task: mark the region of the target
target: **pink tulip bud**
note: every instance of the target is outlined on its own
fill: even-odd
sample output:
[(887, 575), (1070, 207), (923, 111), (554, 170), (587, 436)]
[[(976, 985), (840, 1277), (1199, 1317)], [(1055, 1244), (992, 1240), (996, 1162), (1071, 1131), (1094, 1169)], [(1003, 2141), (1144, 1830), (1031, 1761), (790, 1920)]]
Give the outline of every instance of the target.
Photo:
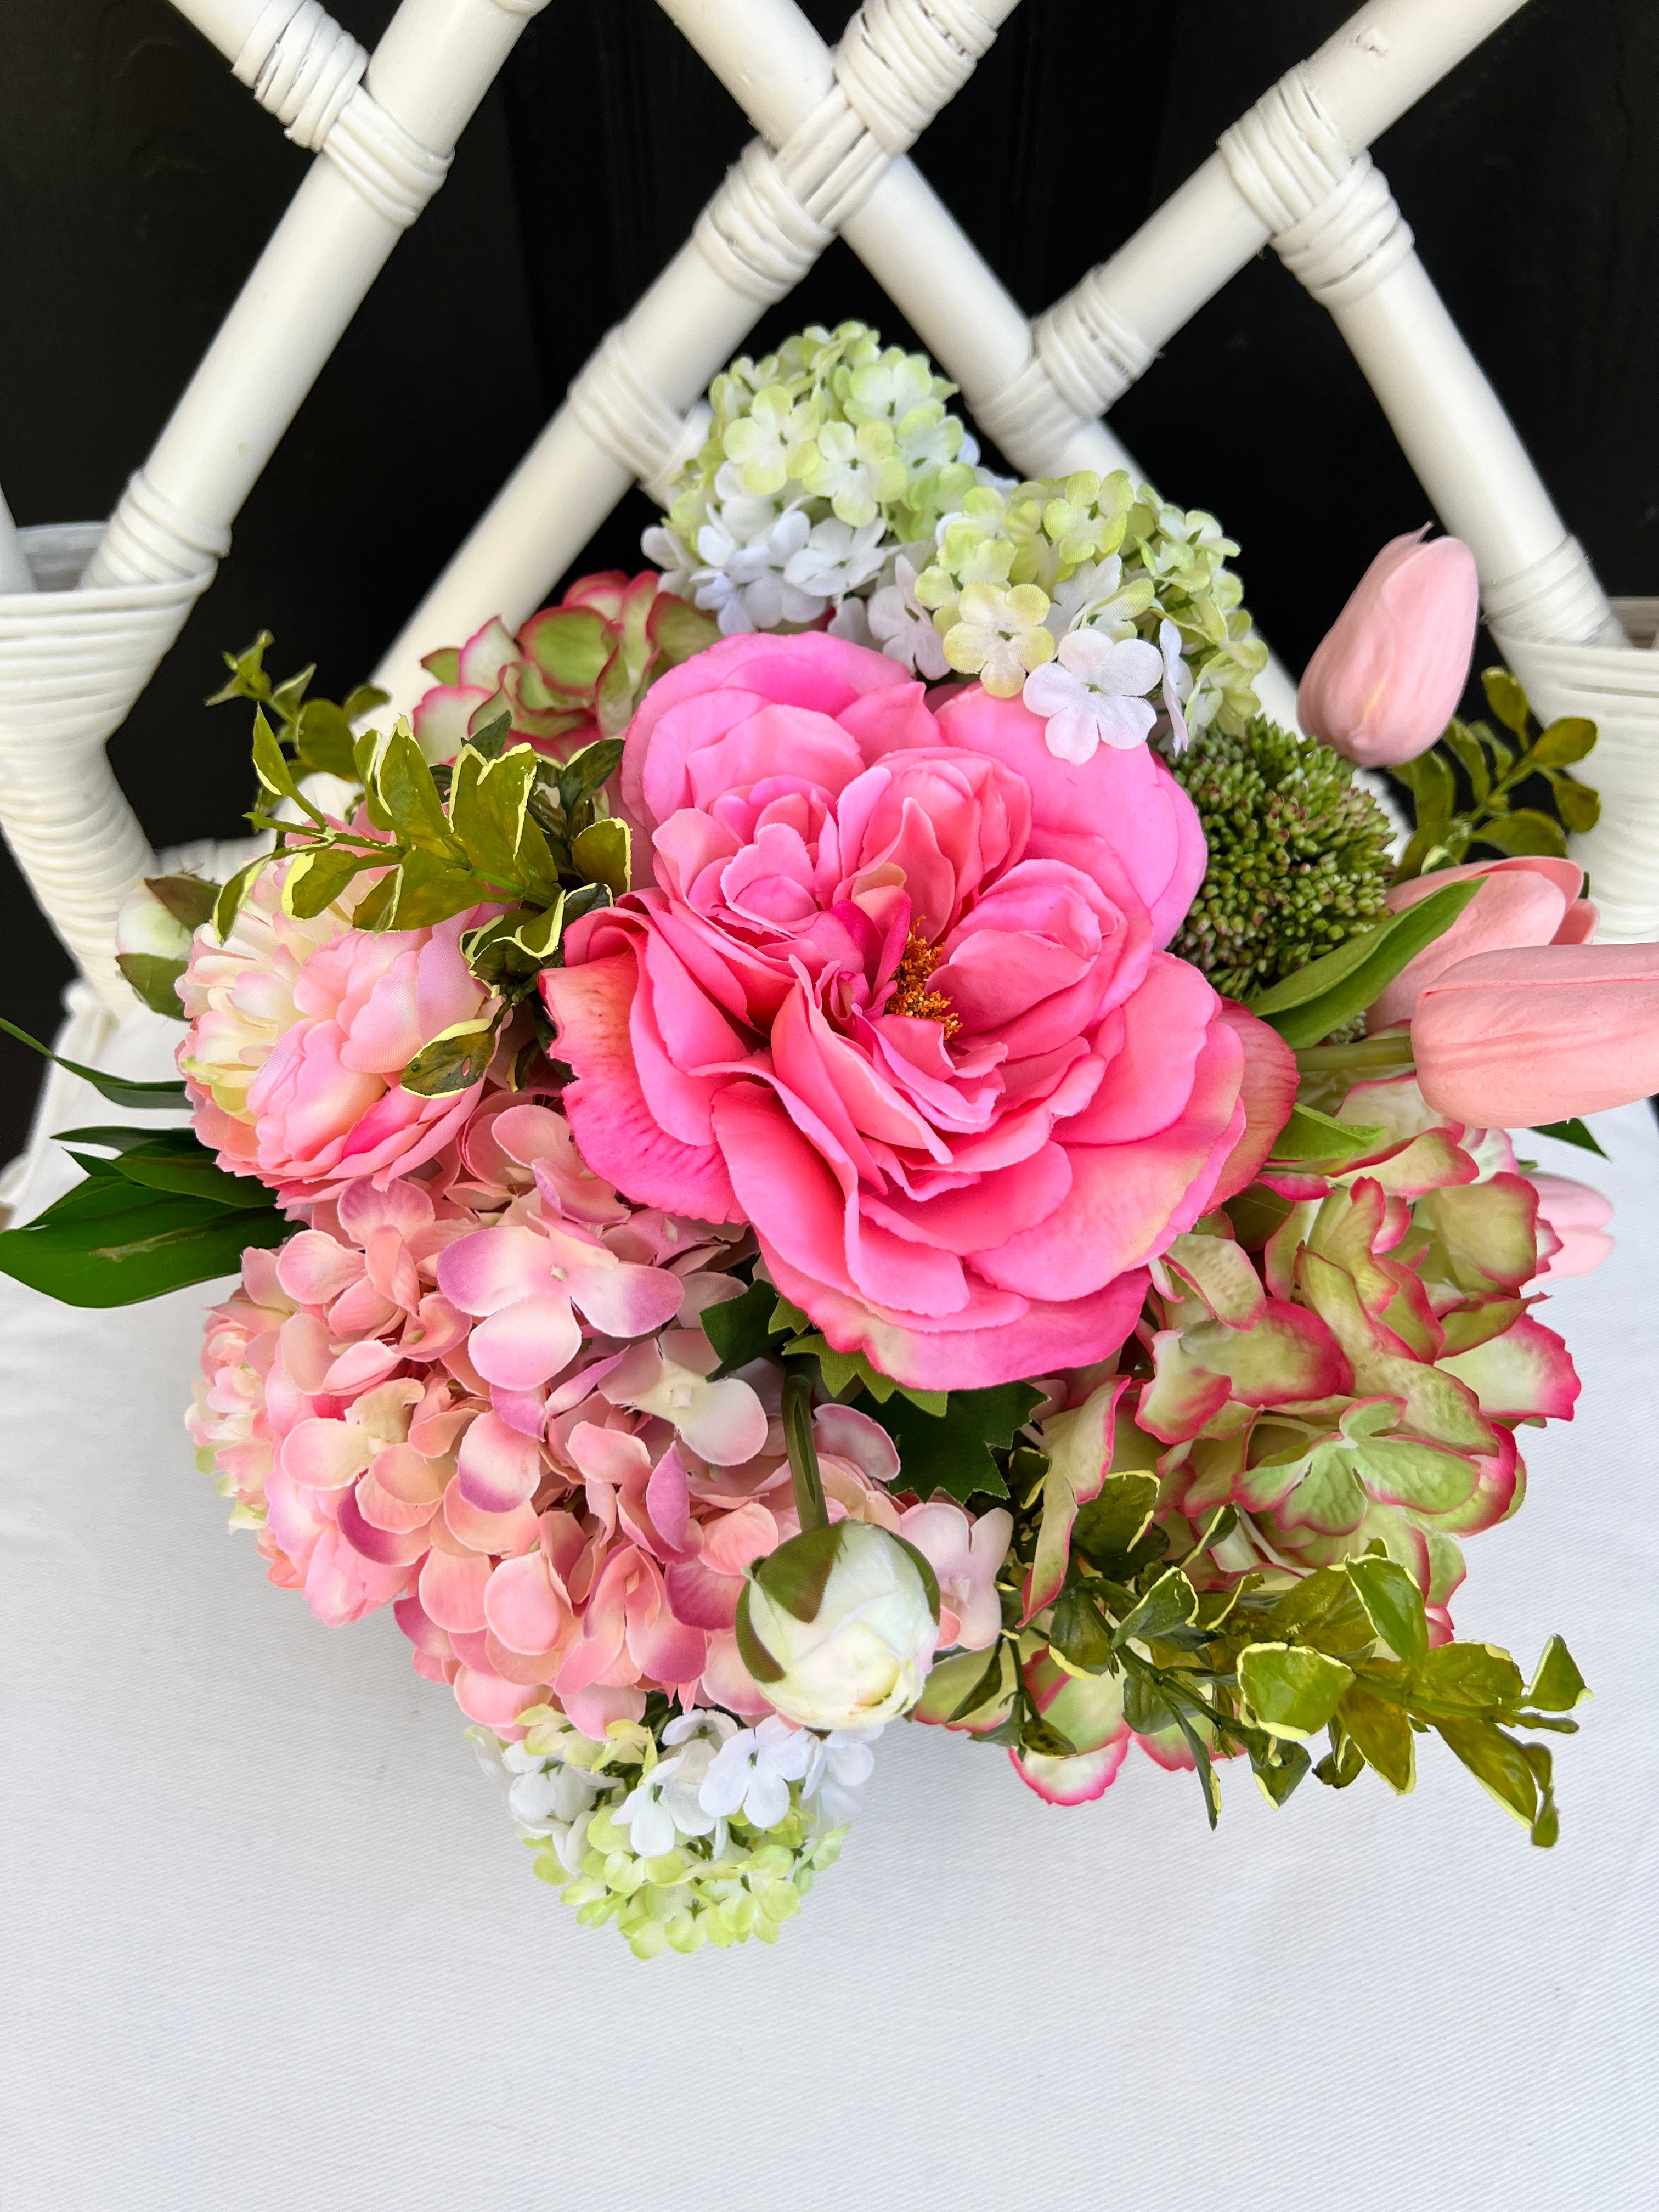
[(1423, 531), (1392, 539), (1376, 556), (1307, 666), (1298, 693), (1297, 711), (1304, 729), (1363, 767), (1389, 766), (1412, 759), (1434, 744), (1455, 711), (1468, 675), (1479, 612), (1479, 588), (1474, 557), (1462, 541), (1446, 537), (1425, 544)]
[(1477, 954), (1441, 972), (1420, 992), (1410, 1024), (1419, 1086), (1431, 1107), (1472, 1127), (1538, 1127), (1614, 1107), (1659, 1091), (1659, 944), (1597, 945), (1559, 943)]
[(1585, 942), (1593, 933), (1597, 917), (1595, 907), (1580, 896), (1583, 871), (1574, 862), (1549, 856), (1523, 855), (1437, 870), (1391, 889), (1384, 902), (1389, 912), (1399, 912), (1449, 884), (1484, 878), (1483, 889), (1450, 927), (1407, 964), (1369, 1010), (1367, 1023), (1371, 1032), (1410, 1018), (1419, 992), (1449, 967), (1482, 952), (1541, 945)]
[(1613, 1209), (1604, 1195), (1572, 1179), (1539, 1170), (1528, 1176), (1538, 1194), (1539, 1218), (1553, 1233), (1560, 1249), (1551, 1255), (1527, 1287), (1528, 1292), (1565, 1279), (1588, 1273), (1598, 1267), (1613, 1249), (1614, 1240), (1606, 1231)]

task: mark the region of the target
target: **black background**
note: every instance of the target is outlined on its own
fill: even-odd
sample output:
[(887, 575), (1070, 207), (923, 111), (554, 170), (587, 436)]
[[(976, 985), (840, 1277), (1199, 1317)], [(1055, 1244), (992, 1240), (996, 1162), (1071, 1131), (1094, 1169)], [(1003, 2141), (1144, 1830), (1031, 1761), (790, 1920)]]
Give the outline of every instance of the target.
[[(156, 844), (234, 832), (248, 793), (243, 714), (200, 705), (219, 680), (219, 652), (271, 628), (280, 672), (313, 659), (331, 696), (366, 673), (550, 411), (590, 349), (674, 252), (749, 131), (737, 107), (651, 0), (555, 0), (530, 27), (464, 138), (447, 184), (396, 252), (238, 520), (230, 558), (111, 749), (117, 770)], [(103, 516), (147, 452), (307, 166), (205, 42), (161, 0), (5, 0), (0, 92), (0, 480), (20, 523)], [(1651, 0), (1534, 0), (1381, 141), (1378, 156), (1414, 229), (1422, 256), (1609, 591), (1659, 589), (1659, 11)], [(1092, 0), (1024, 0), (968, 88), (924, 138), (915, 157), (1024, 308), (1037, 312), (1115, 246), (1205, 158), (1219, 131), (1350, 13), (1352, 0), (1182, 0), (1141, 9)], [(1114, 414), (1114, 426), (1167, 496), (1212, 507), (1243, 543), (1249, 602), (1286, 663), (1298, 668), (1381, 542), (1428, 519), (1428, 505), (1328, 319), (1267, 255), (1203, 310)], [(0, 1012), (49, 1035), (70, 963), (0, 854)], [(757, 332), (755, 350), (806, 321), (865, 316), (891, 342), (913, 334), (839, 243)], [(23, 1137), (37, 1063), (0, 1036), (0, 1161)], [(633, 566), (650, 508), (635, 493), (599, 532), (579, 567)], [(392, 0), (338, 0), (335, 12), (372, 49)], [(805, 13), (833, 40), (852, 0), (805, 0)]]

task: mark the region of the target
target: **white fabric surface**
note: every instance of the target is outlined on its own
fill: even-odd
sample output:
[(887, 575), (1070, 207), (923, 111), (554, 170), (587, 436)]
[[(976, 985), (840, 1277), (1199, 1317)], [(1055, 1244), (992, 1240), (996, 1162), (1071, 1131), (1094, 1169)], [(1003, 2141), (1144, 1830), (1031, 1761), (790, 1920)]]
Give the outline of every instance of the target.
[[(1459, 1628), (1511, 1646), (1525, 1666), (1559, 1629), (1599, 1694), (1557, 1753), (1563, 1840), (1543, 1853), (1431, 1742), (1416, 1796), (1400, 1803), (1370, 1775), (1340, 1796), (1310, 1783), (1278, 1814), (1236, 1769), (1212, 1838), (1190, 1777), (1162, 1775), (1137, 1753), (1099, 1804), (1051, 1809), (1018, 1784), (1002, 1754), (915, 1727), (890, 1730), (849, 1847), (777, 1945), (637, 1964), (612, 1930), (586, 1932), (535, 1879), (447, 1692), (416, 1677), (390, 1617), (330, 1632), (278, 1589), (191, 1462), (183, 1427), (203, 1293), (106, 1316), (70, 1313), (0, 1279), (0, 1603), (9, 1656), (0, 1696), (0, 1975), (9, 2050), (0, 2075), (0, 2199), (10, 2212), (237, 2212), (722, 2211), (733, 2205), (1012, 2212), (1067, 2202), (1328, 2212), (1631, 2211), (1654, 2203), (1658, 1736), (1650, 1676), (1659, 1621), (1650, 1258), (1659, 1231), (1659, 1134), (1643, 1105), (1599, 1122), (1610, 1165), (1538, 1139), (1550, 1167), (1595, 1182), (1616, 1200), (1618, 1252), (1546, 1311), (1568, 1334), (1587, 1386), (1577, 1423), (1528, 1439), (1533, 1493), (1516, 1522), (1473, 1541)], [(164, 1073), (167, 1026), (137, 1017), (104, 1050), (131, 1073)]]

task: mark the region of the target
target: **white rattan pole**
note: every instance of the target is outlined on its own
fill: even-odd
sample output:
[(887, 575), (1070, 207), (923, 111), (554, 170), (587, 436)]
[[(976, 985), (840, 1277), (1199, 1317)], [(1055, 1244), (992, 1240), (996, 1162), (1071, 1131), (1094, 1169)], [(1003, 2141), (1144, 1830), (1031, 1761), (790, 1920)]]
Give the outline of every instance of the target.
[(322, 149), (145, 465), (133, 478), (106, 530), (88, 526), (22, 535), (39, 590), (0, 597), (0, 826), (54, 927), (113, 1005), (131, 1002), (113, 964), (114, 917), (121, 899), (149, 860), (147, 842), (108, 768), (102, 748), (144, 686), (229, 545), (229, 524), (391, 249), (444, 179), (453, 144), (526, 22), (545, 0), (404, 0), (372, 63), (315, 0), (272, 0), (256, 8), (228, 0), (191, 0), (180, 9), (211, 39), (298, 143)]
[(375, 677), (404, 706), (428, 684), (419, 659), (435, 645), (464, 637), (494, 613), (515, 623), (535, 607), (633, 480), (660, 486), (701, 439), (697, 419), (684, 415), (766, 308), (793, 288), (876, 182), (969, 74), (1016, 0), (867, 0), (833, 55), (791, 0), (665, 0), (665, 9), (732, 87), (761, 131), (698, 220), (693, 236), (586, 366), (561, 409), (391, 647)]
[(26, 593), (34, 590), (33, 577), (23, 550), (15, 522), (3, 495), (0, 491), (0, 594)]
[[(366, 83), (353, 88), (321, 144), (325, 159), (313, 164), (143, 469), (133, 481), (88, 571), (89, 583), (118, 583), (176, 573), (191, 557), (223, 553), (232, 520), (396, 242), (444, 179), (454, 142), (540, 0), (404, 0), (369, 64)], [(216, 6), (203, 14), (228, 19), (233, 10)]]

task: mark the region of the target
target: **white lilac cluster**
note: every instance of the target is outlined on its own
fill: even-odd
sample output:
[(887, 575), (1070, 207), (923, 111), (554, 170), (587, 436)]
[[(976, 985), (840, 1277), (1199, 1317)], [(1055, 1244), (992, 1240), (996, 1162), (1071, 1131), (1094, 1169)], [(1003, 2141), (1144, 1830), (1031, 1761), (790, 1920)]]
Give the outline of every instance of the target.
[(1267, 661), (1227, 560), (1239, 550), (1207, 512), (1175, 508), (1121, 471), (1018, 483), (979, 465), (977, 445), (944, 404), (956, 388), (935, 375), (927, 357), (888, 348), (863, 324), (846, 323), (832, 333), (813, 326), (758, 362), (742, 356), (710, 388), (712, 422), (702, 452), (686, 468), (670, 513), (641, 541), (670, 590), (715, 616), (724, 634), (817, 626), (878, 648), (927, 682), (974, 676), (995, 696), (1019, 696), (1047, 725), (1049, 750), (1067, 762), (1085, 763), (1101, 744), (1127, 750), (1155, 734), (1178, 752), (1194, 729), (1241, 734), (1260, 709), (1251, 681)]
[(485, 1728), (468, 1730), (487, 1771), (501, 1778), (521, 1838), (537, 1850), (535, 1869), (589, 1927), (613, 1921), (638, 1958), (776, 1937), (782, 1923), (797, 1911), (816, 1875), (833, 1863), (873, 1765), (875, 1729), (820, 1735), (769, 1716), (747, 1729), (724, 1711), (696, 1708), (659, 1726), (613, 1722), (604, 1742), (585, 1736), (547, 1707), (523, 1715), (528, 1729), (522, 1741), (506, 1742)]

